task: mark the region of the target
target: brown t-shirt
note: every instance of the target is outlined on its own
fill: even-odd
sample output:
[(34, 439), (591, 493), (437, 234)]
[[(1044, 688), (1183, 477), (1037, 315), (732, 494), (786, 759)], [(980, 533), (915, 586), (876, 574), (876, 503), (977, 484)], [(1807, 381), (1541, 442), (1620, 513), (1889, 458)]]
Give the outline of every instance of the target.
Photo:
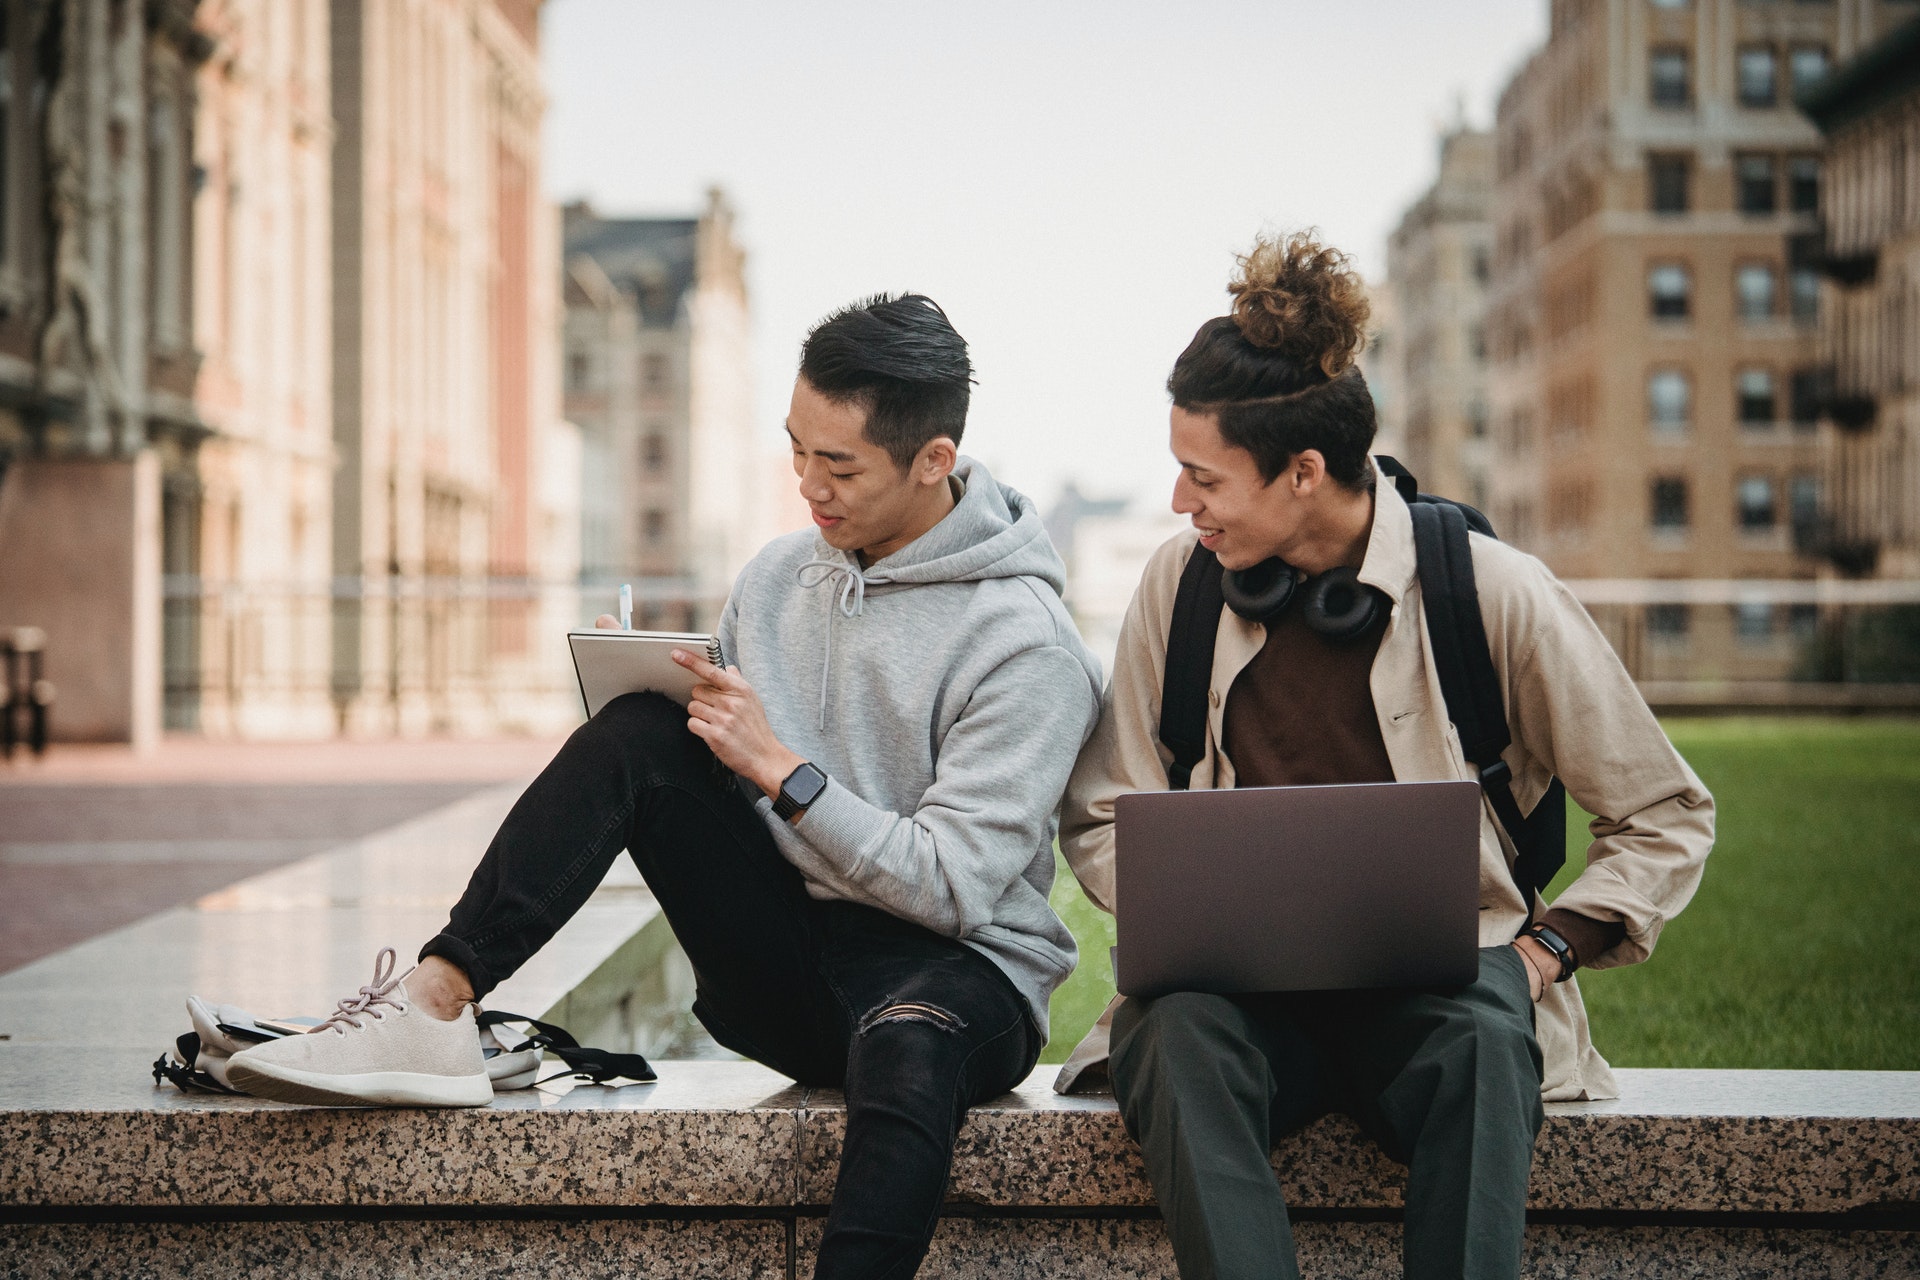
[[(1325, 785), (1395, 781), (1368, 681), (1383, 629), (1351, 641), (1330, 640), (1310, 630), (1295, 607), (1269, 626), (1265, 642), (1256, 657), (1236, 676), (1228, 695), (1224, 720), (1225, 754), (1234, 766), (1237, 786)], [(1625, 926), (1615, 921), (1596, 921), (1563, 909), (1551, 909), (1543, 919), (1572, 945), (1581, 963), (1613, 947), (1625, 936)]]
[(1228, 694), (1224, 717), (1224, 750), (1235, 771), (1238, 786), (1327, 785), (1394, 781), (1369, 685), (1370, 670), (1382, 637), (1381, 627), (1351, 641), (1330, 640), (1309, 629), (1297, 604), (1268, 626), (1262, 650), (1237, 675)]

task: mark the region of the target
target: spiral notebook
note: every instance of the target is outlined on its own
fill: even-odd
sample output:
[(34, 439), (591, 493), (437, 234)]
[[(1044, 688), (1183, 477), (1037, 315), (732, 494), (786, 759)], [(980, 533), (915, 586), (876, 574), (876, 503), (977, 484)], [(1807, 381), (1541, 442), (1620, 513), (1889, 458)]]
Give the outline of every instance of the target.
[(672, 660), (671, 653), (676, 648), (703, 654), (715, 665), (725, 665), (717, 639), (709, 634), (592, 629), (568, 632), (568, 639), (587, 716), (596, 715), (606, 703), (626, 693), (652, 691), (664, 694), (685, 707), (698, 678)]

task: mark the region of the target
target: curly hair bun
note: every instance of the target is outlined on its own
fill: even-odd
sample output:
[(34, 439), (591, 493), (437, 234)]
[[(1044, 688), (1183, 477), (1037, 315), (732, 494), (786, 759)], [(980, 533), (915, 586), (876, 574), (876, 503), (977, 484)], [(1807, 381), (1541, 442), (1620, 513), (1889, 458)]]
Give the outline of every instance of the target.
[(1363, 283), (1346, 254), (1321, 244), (1309, 230), (1277, 240), (1262, 235), (1251, 251), (1238, 257), (1239, 272), (1228, 287), (1234, 299), (1232, 318), (1244, 338), (1255, 347), (1273, 350), (1303, 368), (1317, 367), (1329, 378), (1336, 377), (1352, 364), (1364, 345), (1364, 329), (1370, 309)]

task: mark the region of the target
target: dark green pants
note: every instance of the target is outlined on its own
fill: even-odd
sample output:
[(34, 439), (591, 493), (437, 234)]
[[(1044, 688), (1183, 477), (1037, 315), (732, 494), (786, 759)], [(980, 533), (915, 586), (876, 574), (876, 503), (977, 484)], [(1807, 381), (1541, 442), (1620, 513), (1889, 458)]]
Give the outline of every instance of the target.
[(1479, 978), (1466, 988), (1444, 992), (1380, 991), (1237, 996), (1184, 993), (1124, 1002), (1114, 1017), (1111, 1074), (1126, 1127), (1141, 1146), (1184, 1280), (1244, 1280), (1300, 1276), (1286, 1210), (1268, 1159), (1273, 1141), (1330, 1111), (1347, 1112), (1393, 1159), (1409, 1165), (1404, 1252), (1407, 1279), (1518, 1277), (1533, 1141), (1542, 1121), (1540, 1053), (1534, 1036), (1526, 964), (1510, 945), (1481, 950)]

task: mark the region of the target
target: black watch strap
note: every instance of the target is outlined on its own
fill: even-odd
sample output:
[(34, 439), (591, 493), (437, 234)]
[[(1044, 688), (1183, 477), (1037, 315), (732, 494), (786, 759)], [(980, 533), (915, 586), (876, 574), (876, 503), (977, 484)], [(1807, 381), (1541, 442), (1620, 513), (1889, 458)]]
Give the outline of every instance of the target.
[(788, 775), (774, 800), (773, 809), (775, 815), (784, 821), (790, 821), (807, 810), (825, 790), (828, 782), (827, 774), (809, 762), (803, 762)]
[(1531, 937), (1549, 950), (1559, 963), (1560, 972), (1556, 982), (1566, 981), (1576, 970), (1578, 963), (1573, 947), (1564, 937), (1543, 922), (1537, 922), (1524, 929), (1521, 936)]

